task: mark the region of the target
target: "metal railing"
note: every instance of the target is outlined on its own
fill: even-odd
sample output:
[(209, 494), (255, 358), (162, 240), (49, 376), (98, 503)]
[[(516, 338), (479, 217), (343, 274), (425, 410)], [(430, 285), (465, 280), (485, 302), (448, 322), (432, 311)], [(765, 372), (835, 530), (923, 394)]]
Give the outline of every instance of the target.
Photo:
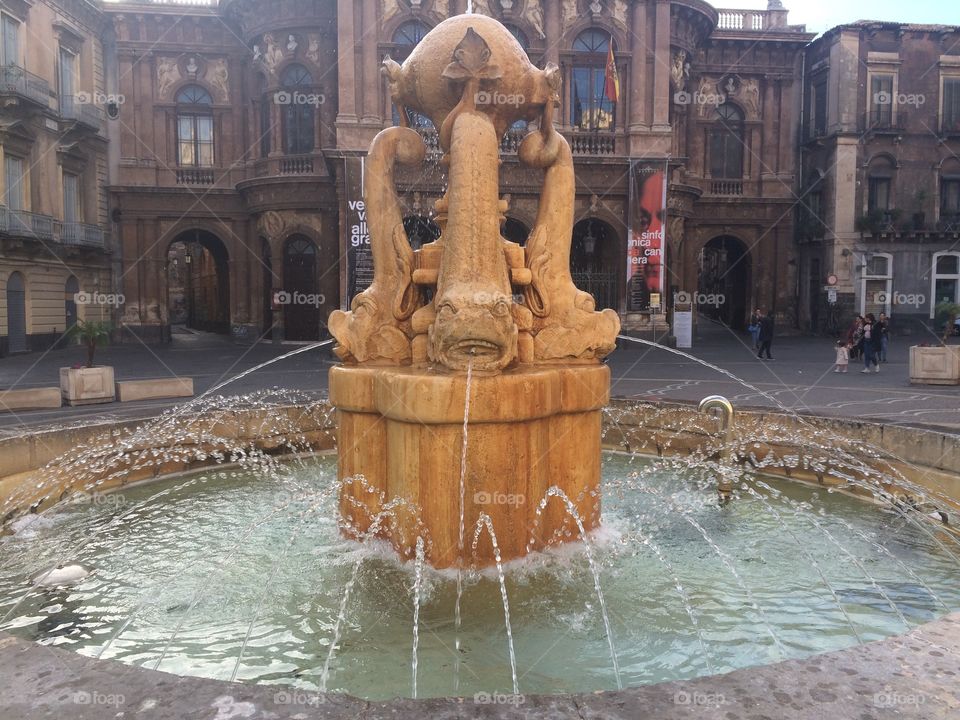
[(5, 65), (0, 67), (0, 94), (16, 95), (30, 100), (44, 106), (49, 106), (50, 90), (49, 83), (43, 78), (27, 71), (17, 65)]
[(213, 185), (215, 181), (215, 172), (211, 169), (183, 168), (175, 170), (176, 185), (195, 185), (206, 186)]
[(55, 233), (60, 243), (67, 246), (81, 247), (104, 248), (104, 231), (99, 226), (78, 222), (67, 222), (55, 221), (54, 226)]
[(63, 119), (81, 123), (97, 130), (100, 129), (104, 115), (103, 111), (96, 106), (87, 102), (82, 102), (77, 95), (60, 95), (59, 99), (60, 103), (60, 114)]
[(102, 249), (105, 247), (105, 235), (100, 226), (79, 222), (67, 222), (55, 220), (51, 216), (20, 210), (14, 210), (0, 205), (0, 234), (12, 237), (54, 242), (70, 247), (86, 247)]

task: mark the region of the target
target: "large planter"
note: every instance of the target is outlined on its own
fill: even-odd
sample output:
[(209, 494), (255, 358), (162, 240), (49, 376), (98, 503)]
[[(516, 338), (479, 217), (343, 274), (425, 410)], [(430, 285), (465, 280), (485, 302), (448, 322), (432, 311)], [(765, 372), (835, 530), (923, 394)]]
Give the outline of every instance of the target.
[(960, 346), (942, 346), (930, 347), (912, 346), (910, 350), (910, 380), (912, 384), (956, 385), (960, 384)]
[(72, 406), (109, 403), (115, 400), (116, 393), (113, 367), (104, 366), (91, 368), (60, 368), (60, 385), (64, 402)]

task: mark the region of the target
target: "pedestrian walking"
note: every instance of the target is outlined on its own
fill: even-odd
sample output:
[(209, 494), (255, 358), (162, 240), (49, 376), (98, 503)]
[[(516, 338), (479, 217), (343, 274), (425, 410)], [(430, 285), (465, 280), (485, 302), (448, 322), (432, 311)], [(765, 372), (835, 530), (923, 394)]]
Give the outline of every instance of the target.
[(849, 361), (849, 346), (845, 341), (841, 340), (836, 343), (835, 373), (847, 373)]
[(885, 313), (881, 312), (877, 323), (880, 336), (880, 343), (879, 358), (880, 362), (887, 363), (887, 353), (889, 341), (890, 319)]
[(769, 311), (765, 314), (761, 311), (762, 318), (760, 322), (760, 327), (758, 336), (759, 344), (758, 358), (763, 359), (764, 352), (766, 354), (766, 359), (772, 360), (771, 346), (774, 336), (774, 323), (772, 311)]
[(759, 350), (759, 338), (761, 319), (761, 314), (759, 310), (755, 309), (750, 316), (750, 321), (747, 329), (751, 333), (753, 344), (753, 350)]
[(870, 373), (873, 366), (873, 372), (879, 373), (879, 359), (880, 337), (878, 328), (876, 326), (876, 320), (874, 315), (871, 313), (866, 316), (862, 331), (862, 340), (861, 338), (864, 366), (862, 373)]

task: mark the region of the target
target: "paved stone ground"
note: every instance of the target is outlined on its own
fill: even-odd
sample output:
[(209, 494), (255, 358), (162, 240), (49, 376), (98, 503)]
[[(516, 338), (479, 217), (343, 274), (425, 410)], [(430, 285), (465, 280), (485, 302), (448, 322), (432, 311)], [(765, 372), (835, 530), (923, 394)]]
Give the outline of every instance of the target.
[[(610, 357), (614, 395), (642, 399), (697, 401), (710, 394), (723, 394), (740, 406), (773, 407), (809, 414), (848, 417), (914, 426), (933, 426), (960, 431), (960, 387), (910, 386), (908, 369), (908, 346), (921, 338), (893, 338), (888, 359), (878, 374), (860, 374), (861, 365), (853, 361), (847, 375), (833, 373), (833, 339), (799, 336), (778, 338), (773, 347), (774, 361), (759, 361), (750, 347), (750, 336), (701, 320), (690, 355), (732, 374), (734, 378), (663, 349), (626, 342)], [(168, 346), (121, 345), (102, 349), (97, 362), (114, 366), (118, 381), (180, 375), (192, 377), (198, 394), (257, 365), (299, 348), (295, 346), (265, 343), (242, 347), (216, 335), (180, 335)], [(275, 386), (310, 392), (323, 392), (326, 388), (326, 371), (335, 360), (328, 346), (282, 360), (225, 386), (218, 394), (237, 395)], [(165, 400), (78, 408), (0, 413), (0, 434), (51, 425), (103, 419), (149, 417), (176, 403)], [(57, 386), (59, 368), (83, 361), (84, 353), (80, 347), (0, 359), (0, 389)]]

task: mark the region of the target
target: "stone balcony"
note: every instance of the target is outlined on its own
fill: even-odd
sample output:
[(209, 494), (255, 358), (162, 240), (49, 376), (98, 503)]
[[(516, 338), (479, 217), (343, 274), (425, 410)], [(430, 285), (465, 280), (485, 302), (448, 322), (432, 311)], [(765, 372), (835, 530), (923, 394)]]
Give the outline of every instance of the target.
[(0, 66), (0, 96), (10, 96), (27, 101), (42, 108), (49, 108), (50, 88), (48, 81), (43, 78), (27, 71), (23, 68), (15, 65)]
[(104, 232), (100, 226), (79, 222), (59, 221), (48, 215), (20, 210), (13, 210), (0, 205), (0, 236), (54, 243), (68, 247), (105, 249)]

